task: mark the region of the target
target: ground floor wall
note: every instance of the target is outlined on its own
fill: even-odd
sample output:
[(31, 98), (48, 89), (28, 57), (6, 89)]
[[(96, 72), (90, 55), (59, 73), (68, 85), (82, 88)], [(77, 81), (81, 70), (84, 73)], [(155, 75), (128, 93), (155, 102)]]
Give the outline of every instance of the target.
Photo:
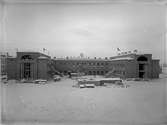
[(35, 62), (21, 62), (17, 63), (17, 79), (30, 79), (28, 80), (32, 79), (30, 80), (37, 79), (37, 71), (38, 73), (37, 68), (37, 63)]
[[(31, 79), (48, 79), (53, 75), (49, 73), (55, 73), (53, 72), (58, 71), (64, 74), (68, 74), (68, 72), (82, 72), (86, 74), (87, 75), (104, 75), (108, 74), (109, 77), (113, 75), (117, 75), (118, 77), (129, 78), (159, 78), (160, 69), (159, 64), (159, 60), (154, 60), (147, 58), (144, 60), (130, 59), (132, 60), (117, 60), (113, 61), (109, 60), (59, 60), (39, 59), (28, 60), (21, 60), (18, 58), (11, 58), (7, 59), (7, 71), (8, 79), (18, 79), (18, 80), (26, 78)], [(56, 71), (51, 71), (51, 70), (55, 70)], [(48, 63), (51, 62), (53, 63)]]
[(159, 75), (161, 71), (160, 68), (159, 64), (159, 60), (155, 60), (153, 61), (152, 62), (152, 66), (151, 64), (152, 68), (151, 66), (152, 71), (150, 72), (152, 72), (151, 77), (154, 78), (159, 78)]
[(32, 80), (39, 79), (49, 79), (49, 77), (48, 70), (49, 72), (48, 64), (48, 60), (44, 60), (32, 61), (24, 61), (26, 62), (15, 60), (17, 59), (9, 59), (7, 65), (7, 73), (8, 79), (15, 79), (19, 80), (24, 79)]
[(48, 60), (40, 60), (39, 62), (38, 60), (37, 74), (37, 78), (40, 79), (49, 79), (49, 76), (48, 71), (50, 70), (48, 66)]
[(125, 66), (125, 78), (137, 78), (138, 76), (138, 71), (137, 67), (138, 69), (137, 64), (136, 62), (132, 60), (133, 61), (126, 61)]
[[(111, 76), (113, 74), (119, 74), (117, 75), (126, 78), (159, 78), (159, 62), (152, 60), (145, 61), (127, 60), (122, 60), (107, 62), (109, 64), (105, 65), (89, 65), (89, 62), (82, 62), (81, 65), (71, 65), (72, 62), (71, 61), (68, 65), (68, 61), (64, 60), (64, 63), (62, 60), (61, 64), (55, 65), (56, 69), (60, 72), (65, 73), (63, 74), (68, 74), (68, 71), (73, 72), (83, 72), (87, 75), (102, 75), (109, 74), (110, 72)], [(103, 62), (95, 62), (95, 61), (91, 63), (93, 63), (97, 64)], [(75, 60), (73, 63), (75, 64)], [(65, 64), (67, 65), (62, 65)]]
[(11, 59), (7, 59), (7, 75), (8, 79), (17, 79), (17, 63), (15, 58), (9, 58)]

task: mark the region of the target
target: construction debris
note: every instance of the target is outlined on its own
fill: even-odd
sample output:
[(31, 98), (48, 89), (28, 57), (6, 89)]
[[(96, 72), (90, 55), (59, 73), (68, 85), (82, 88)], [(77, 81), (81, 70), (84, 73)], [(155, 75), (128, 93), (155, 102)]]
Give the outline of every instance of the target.
[(119, 78), (93, 78), (89, 79), (78, 79), (78, 87), (83, 88), (89, 87), (94, 88), (96, 86), (104, 86), (106, 84), (113, 84), (117, 85), (124, 86), (121, 79)]
[(34, 81), (36, 84), (45, 84), (47, 81), (48, 80), (38, 79)]

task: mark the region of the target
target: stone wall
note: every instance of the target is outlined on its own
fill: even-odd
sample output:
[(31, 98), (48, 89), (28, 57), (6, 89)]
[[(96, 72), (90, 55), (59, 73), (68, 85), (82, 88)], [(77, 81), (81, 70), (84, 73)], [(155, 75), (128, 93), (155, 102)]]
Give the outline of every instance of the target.
[(8, 58), (7, 61), (7, 73), (8, 79), (16, 79), (17, 77), (17, 65), (16, 58)]
[(38, 61), (38, 76), (37, 74), (38, 79), (48, 79), (49, 77), (48, 70), (49, 72), (48, 61), (47, 59), (41, 59), (39, 60)]

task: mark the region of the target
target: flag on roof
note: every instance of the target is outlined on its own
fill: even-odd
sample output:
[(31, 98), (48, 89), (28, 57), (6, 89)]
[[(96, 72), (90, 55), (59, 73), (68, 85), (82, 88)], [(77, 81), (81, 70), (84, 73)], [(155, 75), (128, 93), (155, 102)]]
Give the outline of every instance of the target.
[(137, 53), (137, 49), (135, 49), (134, 52)]
[(47, 49), (43, 48), (44, 51)]
[(118, 49), (117, 47), (117, 51), (120, 51), (119, 47)]

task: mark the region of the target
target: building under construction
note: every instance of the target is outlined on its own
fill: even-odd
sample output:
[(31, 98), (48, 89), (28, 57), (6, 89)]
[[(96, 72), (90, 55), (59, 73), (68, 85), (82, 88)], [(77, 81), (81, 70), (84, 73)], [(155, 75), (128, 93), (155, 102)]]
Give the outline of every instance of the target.
[(7, 58), (7, 73), (8, 79), (15, 79), (19, 80), (24, 79), (32, 80), (37, 79), (48, 79), (50, 77), (49, 72), (51, 68), (51, 57), (41, 53), (37, 52), (17, 52), (17, 54), (16, 58), (11, 58), (13, 57)]
[(58, 71), (63, 73), (66, 74), (70, 71), (71, 72), (83, 72), (87, 75), (104, 75), (107, 77), (112, 77), (117, 76), (127, 78), (158, 78), (159, 76), (160, 71), (159, 60), (152, 59), (152, 55), (150, 54), (144, 54), (140, 55), (134, 54), (129, 54), (125, 55), (121, 55), (113, 57), (101, 59), (94, 58), (94, 59), (83, 58), (73, 59), (65, 58), (67, 59), (54, 59), (55, 67)]
[(94, 59), (88, 58), (67, 58), (61, 59), (57, 58), (51, 59), (51, 57), (41, 53), (37, 52), (17, 52), (17, 54), (16, 58), (7, 58), (7, 71), (8, 79), (19, 79), (17, 80), (24, 79), (49, 79), (54, 74), (61, 73), (66, 75), (70, 72), (80, 73), (84, 73), (86, 75), (104, 75), (107, 77), (111, 77), (132, 78), (159, 78), (160, 71), (159, 60), (153, 59), (152, 58), (152, 54), (133, 54), (121, 55), (113, 57), (107, 58), (101, 59), (103, 58), (92, 58)]

